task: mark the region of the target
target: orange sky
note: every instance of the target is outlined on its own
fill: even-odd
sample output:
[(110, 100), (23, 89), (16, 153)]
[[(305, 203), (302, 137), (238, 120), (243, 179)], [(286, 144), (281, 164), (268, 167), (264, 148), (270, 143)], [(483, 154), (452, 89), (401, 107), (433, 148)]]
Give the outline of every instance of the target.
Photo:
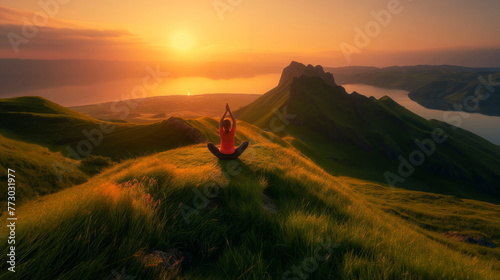
[[(381, 66), (419, 64), (459, 64), (469, 66), (499, 66), (500, 32), (499, 1), (493, 0), (480, 1), (450, 0), (433, 1), (429, 0), (360, 0), (356, 1), (322, 0), (309, 1), (297, 0), (185, 0), (114, 1), (80, 0), (4, 0), (0, 9), (0, 58), (77, 58), (123, 60), (190, 61), (274, 62), (285, 65), (291, 60), (328, 66), (365, 65)], [(27, 20), (32, 23), (34, 12), (43, 15), (48, 11), (54, 14), (36, 27), (37, 33), (31, 38), (26, 38), (21, 31)], [(358, 33), (357, 28), (368, 34), (361, 45), (355, 38)], [(357, 52), (346, 55), (342, 52), (342, 46), (354, 47)], [(14, 52), (12, 45), (12, 34), (17, 34), (18, 52)], [(374, 14), (383, 15), (381, 23), (376, 23)], [(58, 3), (45, 8), (38, 3)], [(46, 19), (38, 15), (38, 22)]]

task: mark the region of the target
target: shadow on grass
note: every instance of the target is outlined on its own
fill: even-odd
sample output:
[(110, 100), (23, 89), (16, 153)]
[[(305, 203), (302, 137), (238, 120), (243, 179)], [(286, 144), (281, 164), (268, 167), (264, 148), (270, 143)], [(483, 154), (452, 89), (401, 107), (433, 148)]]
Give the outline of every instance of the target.
[[(274, 268), (267, 271), (276, 277), (280, 277), (307, 276), (324, 278), (326, 275), (340, 277), (341, 266), (348, 249), (352, 249), (358, 244), (340, 244), (340, 247), (324, 248), (319, 244), (313, 243), (298, 229), (291, 229), (286, 226), (299, 210), (307, 215), (320, 216), (326, 213), (331, 213), (328, 219), (335, 220), (335, 224), (341, 225), (349, 219), (348, 215), (336, 205), (326, 203), (311, 189), (309, 184), (287, 176), (284, 170), (273, 170), (253, 169), (240, 159), (234, 160), (218, 160), (217, 164), (229, 182), (228, 186), (222, 189), (218, 198), (218, 203), (222, 210), (217, 215), (220, 222), (229, 228), (224, 238), (228, 243), (226, 249), (242, 258), (244, 257), (243, 252), (249, 252), (259, 256), (263, 265)], [(314, 239), (323, 240), (320, 244), (328, 243), (330, 247), (336, 244), (333, 236), (327, 236), (320, 233)], [(263, 207), (266, 196), (276, 204), (277, 209), (275, 213), (271, 213)], [(321, 249), (323, 253), (328, 251), (328, 257), (316, 260), (314, 252)], [(222, 258), (225, 251), (221, 251), (218, 256)], [(311, 270), (310, 265), (317, 267)]]

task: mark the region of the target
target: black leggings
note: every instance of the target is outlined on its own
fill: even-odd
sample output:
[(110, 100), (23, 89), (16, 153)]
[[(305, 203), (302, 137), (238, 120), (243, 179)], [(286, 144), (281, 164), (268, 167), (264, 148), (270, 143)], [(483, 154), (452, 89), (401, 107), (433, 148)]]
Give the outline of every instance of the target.
[(237, 148), (235, 150), (232, 154), (227, 154), (221, 153), (217, 147), (212, 143), (207, 143), (207, 146), (210, 151), (217, 157), (221, 159), (236, 159), (245, 151), (249, 144), (246, 140)]

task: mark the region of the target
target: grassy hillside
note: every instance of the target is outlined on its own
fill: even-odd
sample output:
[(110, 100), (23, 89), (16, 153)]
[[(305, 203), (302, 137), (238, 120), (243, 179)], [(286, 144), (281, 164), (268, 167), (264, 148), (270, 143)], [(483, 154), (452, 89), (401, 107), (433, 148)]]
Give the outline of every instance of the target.
[[(96, 172), (88, 172), (90, 168), (82, 167), (75, 154), (70, 154), (67, 159), (62, 155), (68, 155), (68, 147), (74, 151), (78, 151), (78, 143), (82, 141), (88, 141), (82, 130), (93, 131), (91, 137), (97, 141), (98, 137), (95, 131), (100, 130), (103, 136), (102, 142), (98, 145), (92, 145), (91, 155), (103, 155), (119, 160), (173, 148), (194, 142), (189, 133), (198, 132), (197, 136), (211, 141), (218, 144), (219, 138), (217, 130), (218, 120), (210, 118), (201, 118), (190, 120), (174, 119), (175, 122), (159, 122), (147, 125), (102, 122), (66, 108), (45, 99), (37, 97), (23, 97), (8, 99), (0, 99), (0, 118), (5, 121), (0, 126), (0, 131), (10, 138), (0, 135), (0, 167), (5, 168), (11, 168), (19, 172), (19, 185), (18, 202), (22, 202), (55, 192), (67, 187), (84, 182), (90, 176)], [(264, 133), (260, 134), (259, 128), (242, 122), (238, 128), (237, 142), (247, 141), (256, 142), (276, 142), (282, 145), (287, 145), (284, 141), (270, 134)], [(103, 124), (116, 126), (115, 130), (110, 133), (105, 133), (99, 126)], [(76, 154), (83, 159), (87, 157), (82, 154)], [(6, 173), (0, 178), (6, 178)], [(14, 139), (22, 139), (24, 142)]]
[[(290, 143), (333, 174), (387, 182), (385, 175), (387, 171), (398, 175), (399, 155), (407, 159), (412, 152), (419, 149), (415, 144), (415, 140), (423, 141), (431, 138), (436, 129), (447, 135), (446, 141), (435, 145), (435, 151), (425, 158), (424, 162), (415, 168), (415, 172), (398, 184), (408, 188), (454, 195), (491, 201), (490, 194), (496, 195), (497, 202), (500, 194), (500, 148), (474, 134), (438, 121), (428, 121), (407, 110), (388, 97), (384, 97), (378, 100), (366, 97), (356, 93), (348, 94), (343, 87), (327, 85), (321, 78), (301, 76), (295, 78), (286, 85), (276, 87), (249, 105), (236, 112), (238, 118), (264, 128), (269, 128), (278, 121), (279, 133), (283, 136), (287, 135), (292, 137)], [(274, 112), (289, 115), (285, 121), (279, 118)]]
[(269, 127), (269, 120), (275, 116), (276, 109), (282, 108), (287, 101), (289, 97), (289, 92), (291, 81), (283, 81), (283, 83), (272, 89), (261, 96), (253, 102), (243, 107), (235, 112), (237, 118), (260, 127)]
[[(337, 180), (349, 185), (354, 191), (361, 194), (368, 200), (378, 206), (384, 211), (399, 217), (410, 223), (414, 224), (423, 229), (421, 232), (433, 239), (440, 240), (445, 232), (458, 230), (472, 235), (477, 234), (486, 236), (496, 244), (500, 244), (500, 221), (497, 217), (500, 209), (500, 205), (467, 199), (462, 199), (455, 196), (436, 194), (418, 191), (411, 191), (399, 188), (394, 188), (373, 182), (356, 179), (349, 177), (338, 177)], [(476, 254), (483, 255), (494, 253), (490, 256), (498, 256), (498, 250), (490, 250), (480, 246), (473, 246), (463, 243), (455, 243), (453, 247), (464, 252), (468, 252), (472, 251)], [(499, 263), (496, 268), (500, 268)]]
[(77, 112), (57, 104), (41, 97), (31, 96), (23, 96), (25, 97), (12, 98), (8, 98), (0, 99), (0, 112), (26, 112), (42, 114), (50, 114), (71, 116), (77, 118), (91, 120), (88, 116)]
[[(380, 210), (354, 191), (349, 181), (333, 177), (293, 150), (274, 144), (254, 144), (238, 161), (217, 161), (202, 144), (168, 151), (146, 157), (125, 161), (86, 183), (57, 193), (18, 209), (18, 218), (23, 221), (17, 229), (17, 257), (19, 261), (16, 274), (5, 272), (5, 263), (1, 264), (0, 279), (115, 279), (118, 272), (141, 279), (291, 279), (295, 277), (317, 279), (495, 279), (499, 272), (497, 249), (485, 248), (479, 252), (468, 245), (446, 239)], [(147, 266), (136, 256), (155, 250), (167, 250), (174, 248), (189, 252), (191, 261), (168, 272), (155, 265)], [(4, 256), (7, 252), (5, 246), (1, 249)]]
[(51, 151), (60, 151), (65, 155), (74, 158), (82, 158), (89, 154), (107, 156), (117, 160), (165, 150), (194, 143), (198, 143), (203, 139), (196, 139), (197, 133), (184, 124), (182, 120), (165, 121), (147, 125), (141, 125), (119, 122), (110, 122), (97, 120), (49, 101), (40, 97), (21, 97), (17, 98), (0, 99), (0, 129), (11, 138), (48, 147)]
[[(7, 183), (7, 168), (15, 170), (17, 187), (16, 196), (16, 204), (19, 205), (25, 201), (37, 198), (47, 194), (53, 193), (74, 185), (82, 183), (87, 180), (88, 175), (80, 170), (78, 161), (65, 158), (58, 153), (54, 153), (43, 147), (18, 141), (5, 137), (0, 134), (0, 166), (2, 170), (0, 174), (0, 180)], [(1, 193), (1, 202), (2, 209), (5, 209), (7, 191)]]
[[(428, 108), (443, 110), (457, 110), (456, 106), (461, 106), (461, 110), (469, 112), (478, 112), (486, 115), (499, 116), (500, 112), (499, 108), (500, 102), (500, 87), (497, 82), (494, 82), (495, 86), (491, 85), (491, 91), (479, 82), (477, 78), (480, 74), (486, 81), (489, 74), (481, 73), (468, 78), (463, 78), (459, 80), (438, 80), (427, 83), (409, 93), (409, 98)], [(472, 100), (476, 97), (480, 98), (467, 104), (466, 100)], [(498, 77), (500, 73), (495, 74)], [(479, 91), (477, 92), (479, 85)]]

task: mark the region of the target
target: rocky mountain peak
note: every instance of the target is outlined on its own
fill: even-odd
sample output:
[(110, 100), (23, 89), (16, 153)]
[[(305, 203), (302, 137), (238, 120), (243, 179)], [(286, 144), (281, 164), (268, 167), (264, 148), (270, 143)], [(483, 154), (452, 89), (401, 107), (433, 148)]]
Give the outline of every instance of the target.
[(328, 84), (333, 86), (337, 86), (336, 85), (334, 78), (332, 74), (324, 71), (323, 67), (320, 65), (314, 66), (310, 64), (307, 66), (301, 63), (294, 61), (292, 61), (289, 66), (288, 66), (283, 69), (279, 84), (281, 85), (293, 79), (293, 78), (303, 76), (303, 75), (311, 77), (318, 77), (324, 80)]

